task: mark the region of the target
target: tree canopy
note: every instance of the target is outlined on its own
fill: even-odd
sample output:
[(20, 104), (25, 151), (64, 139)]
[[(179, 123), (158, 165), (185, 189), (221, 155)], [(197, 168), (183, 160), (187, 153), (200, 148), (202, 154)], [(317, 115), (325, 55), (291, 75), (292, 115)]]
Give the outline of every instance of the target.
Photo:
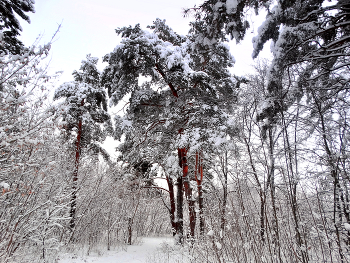
[(0, 52), (15, 54), (20, 53), (24, 46), (17, 38), (22, 30), (20, 23), (16, 16), (18, 16), (30, 24), (30, 19), (27, 13), (30, 12), (35, 12), (34, 7), (34, 0), (5, 0), (0, 2)]

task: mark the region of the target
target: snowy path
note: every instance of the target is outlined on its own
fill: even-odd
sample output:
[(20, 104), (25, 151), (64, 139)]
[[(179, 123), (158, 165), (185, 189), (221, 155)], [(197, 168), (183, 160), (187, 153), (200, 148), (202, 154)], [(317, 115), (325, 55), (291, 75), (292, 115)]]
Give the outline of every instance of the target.
[(142, 244), (127, 246), (124, 247), (125, 250), (115, 251), (105, 251), (103, 255), (100, 256), (96, 255), (77, 257), (72, 258), (72, 255), (68, 256), (68, 255), (57, 261), (60, 263), (149, 263), (147, 262), (153, 263), (157, 260), (158, 254), (159, 256), (161, 246), (165, 243), (172, 245), (175, 243), (172, 237), (143, 237), (141, 243)]

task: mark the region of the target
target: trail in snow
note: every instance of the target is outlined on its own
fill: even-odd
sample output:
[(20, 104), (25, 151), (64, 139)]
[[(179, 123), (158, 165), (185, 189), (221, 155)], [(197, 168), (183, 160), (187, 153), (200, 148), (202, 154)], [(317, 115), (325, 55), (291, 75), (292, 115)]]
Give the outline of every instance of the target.
[(169, 262), (173, 262), (171, 259), (171, 255), (166, 253), (162, 247), (170, 247), (174, 245), (174, 239), (171, 237), (144, 237), (140, 244), (125, 246), (125, 250), (117, 251), (107, 251), (101, 256), (96, 255), (84, 256), (78, 256), (71, 254), (62, 255), (58, 262), (61, 263), (142, 263)]

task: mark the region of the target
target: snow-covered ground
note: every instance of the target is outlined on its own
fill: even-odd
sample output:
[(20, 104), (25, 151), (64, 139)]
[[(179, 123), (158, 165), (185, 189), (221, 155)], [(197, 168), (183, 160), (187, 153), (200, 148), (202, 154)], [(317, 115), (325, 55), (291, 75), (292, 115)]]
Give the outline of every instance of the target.
[(75, 254), (69, 254), (61, 255), (58, 261), (60, 263), (158, 263), (156, 262), (165, 263), (187, 262), (187, 257), (180, 248), (174, 246), (174, 239), (171, 237), (145, 237), (137, 244), (122, 247), (124, 248), (115, 251), (105, 251), (99, 254), (93, 251), (89, 256), (79, 256)]

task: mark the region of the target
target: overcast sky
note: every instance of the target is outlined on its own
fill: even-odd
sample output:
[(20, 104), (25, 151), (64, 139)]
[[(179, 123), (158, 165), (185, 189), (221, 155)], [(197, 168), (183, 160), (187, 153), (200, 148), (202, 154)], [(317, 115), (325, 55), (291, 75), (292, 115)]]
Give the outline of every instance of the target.
[[(71, 72), (79, 68), (82, 60), (91, 52), (91, 55), (99, 58), (101, 62), (103, 56), (113, 50), (120, 40), (115, 32), (116, 28), (140, 23), (144, 29), (153, 22), (156, 18), (166, 19), (167, 23), (176, 32), (182, 34), (186, 34), (189, 28), (188, 23), (193, 17), (183, 18), (183, 8), (191, 7), (202, 2), (204, 0), (177, 0), (173, 1), (159, 0), (146, 1), (138, 0), (129, 1), (113, 0), (35, 0), (35, 13), (30, 15), (31, 23), (29, 24), (22, 20), (21, 23), (23, 30), (21, 38), (25, 45), (31, 45), (39, 35), (43, 36), (40, 42), (42, 45), (50, 40), (61, 23), (61, 27), (52, 46), (50, 67), (52, 72), (64, 70), (64, 72), (59, 83), (72, 80)], [(251, 38), (257, 33), (257, 29), (262, 20), (252, 16), (250, 19), (251, 28), (247, 37), (243, 43), (236, 46), (234, 40), (230, 43), (231, 51), (237, 62), (232, 72), (238, 75), (249, 72), (249, 67), (253, 62), (251, 58), (252, 49)], [(268, 47), (263, 55), (268, 56)], [(98, 68), (102, 69), (104, 65), (100, 64)]]

